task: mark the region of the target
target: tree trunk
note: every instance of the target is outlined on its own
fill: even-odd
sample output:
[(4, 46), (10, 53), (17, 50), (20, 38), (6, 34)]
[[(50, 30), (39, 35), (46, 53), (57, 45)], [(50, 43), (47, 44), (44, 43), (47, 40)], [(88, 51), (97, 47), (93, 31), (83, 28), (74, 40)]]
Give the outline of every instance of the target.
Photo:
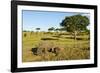
[(76, 49), (76, 43), (77, 35), (77, 31), (74, 31), (74, 46)]
[(77, 33), (78, 32), (74, 31), (74, 40), (76, 40)]

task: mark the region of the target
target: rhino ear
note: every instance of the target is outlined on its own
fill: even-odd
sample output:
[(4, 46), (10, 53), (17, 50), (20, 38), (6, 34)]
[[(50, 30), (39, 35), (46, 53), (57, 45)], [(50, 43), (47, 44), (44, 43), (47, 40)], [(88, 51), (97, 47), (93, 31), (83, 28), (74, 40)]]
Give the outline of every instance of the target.
[(48, 52), (51, 52), (51, 48), (50, 49), (49, 47)]

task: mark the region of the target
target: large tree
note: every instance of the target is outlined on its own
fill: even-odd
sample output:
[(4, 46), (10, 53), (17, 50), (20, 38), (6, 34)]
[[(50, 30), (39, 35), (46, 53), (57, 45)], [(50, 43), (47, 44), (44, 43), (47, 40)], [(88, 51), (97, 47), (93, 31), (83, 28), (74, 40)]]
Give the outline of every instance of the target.
[(77, 15), (73, 15), (75, 16), (71, 16), (67, 17), (69, 16), (65, 17), (64, 21), (63, 19), (62, 22), (59, 24), (62, 26), (66, 29), (66, 31), (70, 32), (74, 34), (74, 39), (76, 40), (77, 33), (78, 33), (87, 29), (87, 27), (89, 24), (89, 20), (87, 16)]

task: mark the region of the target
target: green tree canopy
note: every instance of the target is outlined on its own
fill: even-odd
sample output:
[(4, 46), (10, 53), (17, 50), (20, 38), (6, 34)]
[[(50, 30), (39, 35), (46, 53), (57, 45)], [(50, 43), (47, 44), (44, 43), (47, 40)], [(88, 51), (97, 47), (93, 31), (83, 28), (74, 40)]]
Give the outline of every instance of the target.
[(40, 28), (36, 28), (36, 30), (40, 30)]
[(80, 15), (73, 15), (75, 16), (65, 17), (64, 21), (63, 19), (62, 22), (61, 21), (60, 25), (65, 28), (68, 32), (73, 32), (74, 33), (74, 37), (76, 40), (76, 37), (77, 33), (83, 31), (87, 29), (87, 27), (89, 24), (90, 23), (88, 17)]
[(53, 27), (49, 28), (48, 27), (48, 31), (52, 31), (56, 29)]

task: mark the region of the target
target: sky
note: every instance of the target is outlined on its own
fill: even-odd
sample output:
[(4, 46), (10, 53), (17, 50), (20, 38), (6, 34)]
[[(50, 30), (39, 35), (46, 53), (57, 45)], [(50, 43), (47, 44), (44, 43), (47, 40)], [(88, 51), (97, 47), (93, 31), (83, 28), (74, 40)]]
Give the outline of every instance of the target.
[(66, 12), (58, 12), (44, 11), (39, 11), (27, 10), (23, 10), (22, 13), (22, 18), (23, 26), (23, 30), (32, 31), (37, 31), (34, 29), (39, 28), (40, 28), (41, 31), (48, 31), (48, 28), (52, 27), (56, 28), (60, 28), (61, 27), (60, 24), (65, 17), (66, 16), (72, 16), (77, 14), (81, 14), (86, 16), (89, 17), (89, 14), (84, 13), (80, 13)]

